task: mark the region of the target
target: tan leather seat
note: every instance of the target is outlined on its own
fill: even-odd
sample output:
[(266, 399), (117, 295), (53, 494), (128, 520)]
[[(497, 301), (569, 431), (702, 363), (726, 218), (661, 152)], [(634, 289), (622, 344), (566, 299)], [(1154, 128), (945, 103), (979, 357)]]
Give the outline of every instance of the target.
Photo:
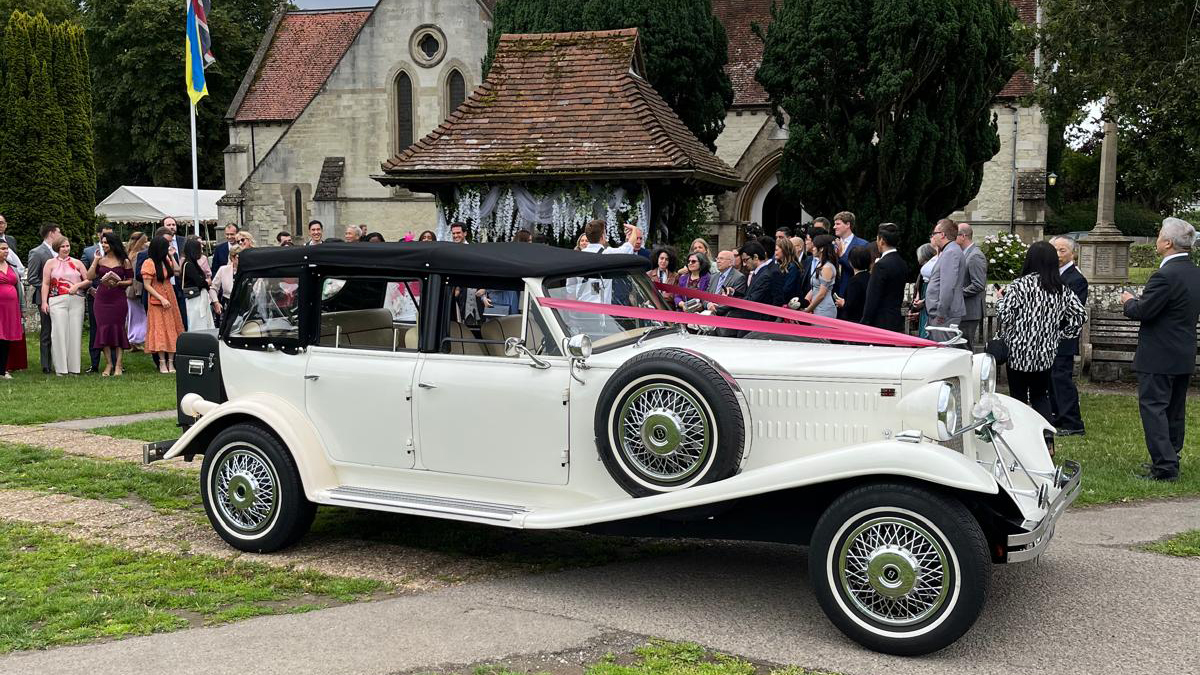
[[(391, 312), (384, 308), (373, 309), (353, 310), (324, 314), (321, 319), (321, 336), (320, 345), (325, 346), (338, 346), (350, 348), (377, 348), (391, 350), (394, 338)], [(338, 332), (340, 326), (340, 341)]]
[[(484, 323), (481, 328), (483, 338), (486, 340), (504, 342), (508, 337), (519, 337), (523, 315), (515, 314), (496, 318)], [(533, 353), (540, 353), (542, 345), (542, 332), (536, 321), (531, 319), (528, 326), (525, 344)], [(488, 353), (493, 356), (505, 356), (503, 344), (485, 344)]]
[[(477, 342), (459, 342), (450, 342), (450, 354), (475, 355), (486, 355), (482, 345)], [(448, 337), (452, 338), (470, 340), (477, 340), (476, 336), (460, 322), (450, 322)]]
[(419, 348), (419, 330), (417, 326), (413, 326), (405, 332), (403, 340), (403, 348), (414, 350)]

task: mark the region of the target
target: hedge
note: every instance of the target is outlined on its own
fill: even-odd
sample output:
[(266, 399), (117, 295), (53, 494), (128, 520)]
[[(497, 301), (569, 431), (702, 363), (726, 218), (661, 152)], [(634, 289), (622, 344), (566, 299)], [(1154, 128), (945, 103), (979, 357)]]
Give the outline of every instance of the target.
[[(1067, 203), (1060, 209), (1046, 216), (1045, 234), (1049, 235), (1092, 230), (1096, 223), (1097, 201)], [(1165, 216), (1140, 204), (1133, 202), (1117, 202), (1115, 210), (1115, 218), (1118, 229), (1127, 236), (1156, 236)]]

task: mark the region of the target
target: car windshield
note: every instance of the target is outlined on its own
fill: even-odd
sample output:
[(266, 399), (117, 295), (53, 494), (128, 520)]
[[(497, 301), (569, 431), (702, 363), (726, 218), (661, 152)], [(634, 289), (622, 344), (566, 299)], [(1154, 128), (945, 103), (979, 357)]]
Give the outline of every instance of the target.
[[(612, 272), (586, 277), (551, 278), (546, 280), (543, 286), (545, 295), (551, 298), (656, 309), (667, 309), (660, 293), (655, 290), (646, 275), (635, 272)], [(568, 337), (580, 334), (587, 334), (593, 342), (593, 348), (600, 349), (643, 336), (649, 329), (665, 326), (662, 322), (649, 320), (624, 318), (592, 313), (566, 310), (553, 310), (553, 313)]]

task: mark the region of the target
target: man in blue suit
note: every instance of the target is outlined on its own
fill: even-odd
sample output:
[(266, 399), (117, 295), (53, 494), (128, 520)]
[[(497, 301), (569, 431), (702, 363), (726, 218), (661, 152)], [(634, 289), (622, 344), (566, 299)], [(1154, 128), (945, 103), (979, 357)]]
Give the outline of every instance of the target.
[(219, 269), (226, 264), (228, 264), (230, 247), (234, 245), (239, 229), (237, 225), (230, 223), (225, 226), (224, 231), (225, 241), (218, 245), (215, 249), (211, 259), (211, 272), (214, 278)]
[(836, 294), (844, 297), (845, 288), (854, 273), (849, 261), (849, 253), (851, 249), (859, 247), (866, 247), (870, 244), (865, 240), (855, 235), (853, 231), (855, 224), (855, 215), (847, 210), (835, 215), (833, 225), (835, 240), (835, 245), (840, 261), (841, 271), (836, 288)]

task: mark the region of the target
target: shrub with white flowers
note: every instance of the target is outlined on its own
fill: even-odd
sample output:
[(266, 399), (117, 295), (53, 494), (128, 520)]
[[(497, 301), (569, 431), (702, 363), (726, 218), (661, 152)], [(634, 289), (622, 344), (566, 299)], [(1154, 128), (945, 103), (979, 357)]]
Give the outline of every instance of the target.
[(988, 278), (1003, 281), (1011, 281), (1019, 275), (1023, 267), (1028, 247), (1017, 235), (1006, 233), (987, 236), (980, 245), (980, 249), (985, 255), (988, 261)]

